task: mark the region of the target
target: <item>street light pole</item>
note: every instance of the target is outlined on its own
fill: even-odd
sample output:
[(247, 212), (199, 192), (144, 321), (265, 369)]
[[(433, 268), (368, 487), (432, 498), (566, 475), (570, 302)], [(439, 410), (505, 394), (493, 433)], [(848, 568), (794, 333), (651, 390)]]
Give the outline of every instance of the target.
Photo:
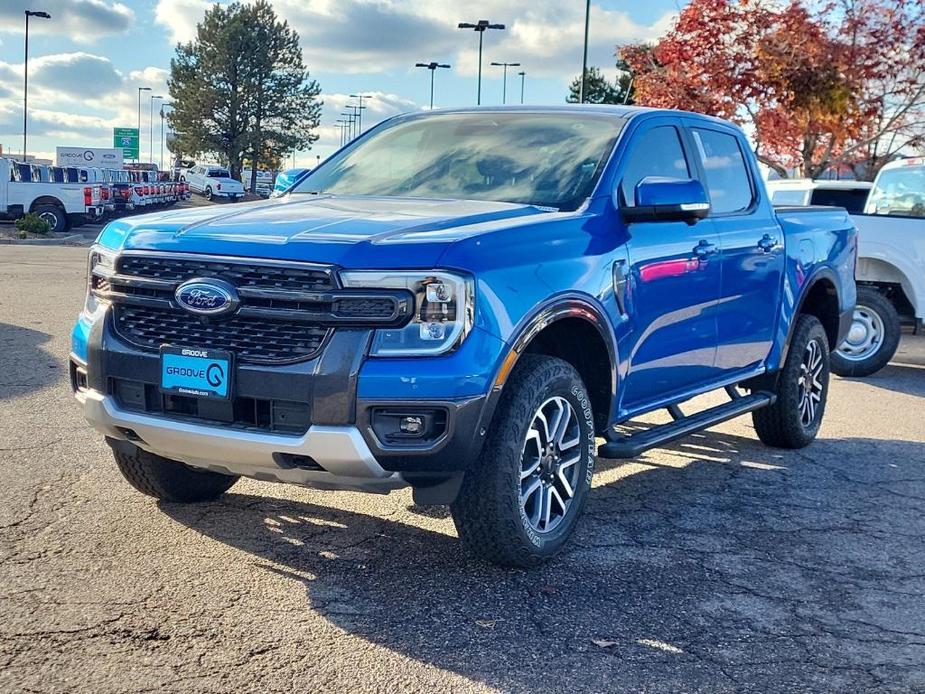
[(503, 66), (503, 94), (502, 103), (506, 105), (506, 83), (507, 67), (518, 67), (522, 65), (518, 62), (491, 62), (490, 65), (493, 66)]
[(472, 29), (479, 34), (478, 82), (477, 91), (477, 105), (481, 104), (481, 85), (482, 63), (483, 41), (484, 32), (489, 29), (498, 30), (505, 30), (505, 24), (494, 24), (489, 22), (489, 20), (478, 20), (478, 23), (458, 23), (458, 29)]
[(140, 136), (141, 114), (141, 91), (151, 91), (151, 87), (138, 87), (138, 98), (137, 121), (138, 143), (138, 154), (135, 160), (137, 163), (140, 159)]
[(23, 161), (26, 162), (27, 148), (27, 126), (28, 104), (28, 66), (29, 44), (29, 18), (34, 17), (46, 19), (52, 18), (47, 12), (25, 10), (25, 34), (24, 57), (24, 100), (23, 123)]
[(155, 99), (163, 100), (163, 96), (159, 95), (151, 95), (150, 98), (149, 121), (149, 158), (153, 164), (153, 103)]
[(164, 120), (165, 116), (164, 112), (164, 108), (168, 106), (172, 108), (172, 104), (165, 102), (161, 104), (160, 113), (161, 131), (159, 167), (163, 170), (164, 158)]
[(350, 94), (350, 98), (357, 98), (360, 104), (355, 108), (358, 108), (357, 123), (357, 134), (358, 136), (362, 134), (362, 110), (368, 107), (363, 105), (363, 99), (370, 99), (375, 98), (371, 95), (367, 95), (362, 93), (360, 94)]
[(523, 104), (524, 102), (524, 95), (525, 75), (525, 71), (521, 71), (517, 73), (521, 78), (521, 86), (520, 103)]
[(427, 63), (416, 63), (414, 67), (430, 69), (430, 110), (433, 110), (434, 106), (434, 79), (435, 73), (438, 68), (447, 69), (451, 67), (449, 64), (442, 64), (435, 62), (431, 62)]
[(584, 103), (585, 99), (587, 82), (587, 65), (588, 47), (589, 31), (590, 9), (591, 5), (590, 0), (586, 0), (586, 7), (584, 33), (583, 63), (580, 87), (579, 103)]

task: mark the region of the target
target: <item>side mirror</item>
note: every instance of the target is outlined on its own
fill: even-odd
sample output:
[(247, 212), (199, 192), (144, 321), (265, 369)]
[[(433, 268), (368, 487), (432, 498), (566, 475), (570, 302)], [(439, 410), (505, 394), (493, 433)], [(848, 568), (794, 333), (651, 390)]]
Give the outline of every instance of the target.
[(635, 206), (625, 206), (620, 209), (626, 222), (677, 221), (683, 221), (693, 224), (707, 216), (710, 210), (710, 204), (702, 184), (697, 179), (682, 179), (659, 177), (646, 177), (639, 182), (635, 189)]

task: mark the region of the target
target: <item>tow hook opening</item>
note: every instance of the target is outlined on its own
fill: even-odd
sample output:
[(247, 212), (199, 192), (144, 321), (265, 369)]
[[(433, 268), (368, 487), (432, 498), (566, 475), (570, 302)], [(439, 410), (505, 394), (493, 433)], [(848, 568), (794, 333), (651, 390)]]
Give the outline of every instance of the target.
[(273, 454), (273, 458), (277, 465), (285, 469), (299, 469), (326, 472), (326, 470), (310, 456), (295, 454), (277, 452)]

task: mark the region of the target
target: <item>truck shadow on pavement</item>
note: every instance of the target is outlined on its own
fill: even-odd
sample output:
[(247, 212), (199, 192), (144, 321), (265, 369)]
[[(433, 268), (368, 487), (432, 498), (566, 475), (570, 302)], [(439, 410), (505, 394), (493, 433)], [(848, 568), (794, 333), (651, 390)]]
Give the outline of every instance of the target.
[(823, 439), (803, 451), (778, 451), (739, 436), (708, 432), (631, 462), (600, 460), (585, 519), (564, 555), (535, 571), (503, 569), (472, 561), (461, 552), (451, 522), (438, 514), (415, 515), (389, 502), (390, 515), (376, 515), (306, 503), (235, 493), (203, 508), (162, 504), (162, 510), (180, 523), (252, 555), (255, 567), (305, 585), (306, 606), (347, 632), (411, 658), (506, 691), (561, 691), (565, 686), (574, 691), (653, 690), (718, 691), (851, 690), (911, 684), (925, 653), (925, 531), (925, 444), (867, 439)]
[(62, 367), (58, 360), (41, 347), (51, 340), (50, 334), (19, 326), (0, 322), (0, 354), (2, 358), (3, 368), (0, 372), (0, 400), (21, 396), (43, 388), (57, 382), (60, 378)]

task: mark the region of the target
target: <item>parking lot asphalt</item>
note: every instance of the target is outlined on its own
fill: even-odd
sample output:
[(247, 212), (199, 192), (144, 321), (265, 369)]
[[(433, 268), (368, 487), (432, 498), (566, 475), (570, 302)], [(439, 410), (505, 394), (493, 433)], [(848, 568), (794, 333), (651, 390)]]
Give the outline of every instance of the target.
[(834, 378), (820, 440), (802, 451), (777, 451), (759, 445), (747, 417), (628, 462), (600, 460), (587, 513), (566, 554), (537, 571), (506, 570), (468, 561), (459, 549), (450, 517), (442, 508), (415, 508), (407, 490), (383, 496), (327, 492), (242, 480), (220, 501), (196, 506), (160, 504), (135, 492), (121, 479), (102, 440), (84, 422), (68, 390), (66, 365), (71, 324), (83, 301), (86, 249), (0, 246), (0, 692), (452, 691), (579, 692), (840, 692), (925, 691), (925, 337), (906, 335), (892, 365), (864, 381)]

